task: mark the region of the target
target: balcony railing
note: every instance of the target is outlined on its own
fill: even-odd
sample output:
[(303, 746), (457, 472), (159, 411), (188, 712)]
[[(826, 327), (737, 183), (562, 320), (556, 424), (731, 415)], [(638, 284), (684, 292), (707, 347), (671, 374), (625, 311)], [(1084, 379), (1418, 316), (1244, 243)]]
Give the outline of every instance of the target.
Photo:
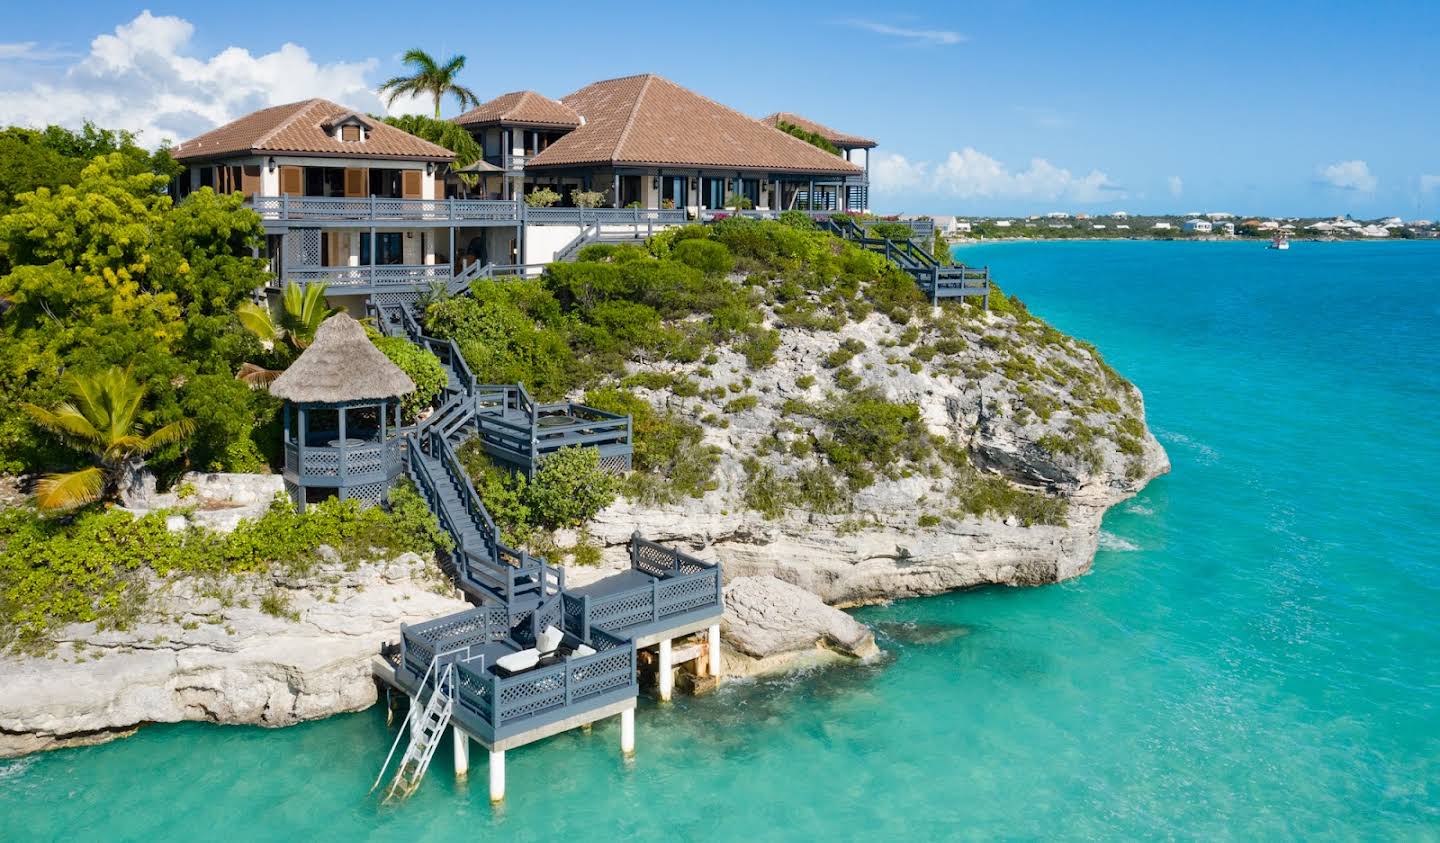
[(607, 208), (546, 207), (544, 208), (525, 208), (525, 220), (527, 224), (553, 225), (630, 224), (634, 225), (655, 224), (684, 224), (688, 218), (686, 209)]
[(649, 579), (648, 583), (598, 596), (583, 598), (584, 619), (587, 624), (622, 635), (633, 634), (682, 622), (686, 619), (720, 614), (724, 606), (720, 567), (684, 553), (640, 538), (637, 534), (631, 538), (630, 548), (631, 570)]
[(462, 199), (406, 199), (371, 197), (319, 197), (282, 195), (278, 196), (256, 196), (251, 200), (252, 208), (266, 220), (309, 221), (482, 222), (519, 222), (524, 210), (519, 200)]
[(289, 269), (283, 272), (284, 281), (292, 283), (324, 282), (330, 287), (357, 286), (375, 286), (421, 284), (437, 281), (449, 282), (454, 275), (449, 266), (441, 264), (431, 265), (396, 265), (313, 267), (302, 267)]

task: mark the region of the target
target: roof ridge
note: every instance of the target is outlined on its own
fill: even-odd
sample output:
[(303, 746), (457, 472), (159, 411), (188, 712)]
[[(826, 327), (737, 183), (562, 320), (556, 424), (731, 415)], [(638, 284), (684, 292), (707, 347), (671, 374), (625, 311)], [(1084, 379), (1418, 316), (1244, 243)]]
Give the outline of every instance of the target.
[(291, 125), (303, 114), (320, 102), (327, 102), (321, 98), (314, 97), (300, 102), (301, 106), (289, 116), (283, 119), (268, 131), (256, 139), (251, 145), (253, 149), (262, 149), (266, 143), (283, 129), (287, 128)]
[(641, 108), (643, 102), (656, 75), (647, 73), (625, 78), (637, 78), (641, 76), (645, 76), (645, 81), (642, 85), (632, 104), (630, 112), (615, 144), (612, 153), (612, 159), (617, 158), (625, 146)]

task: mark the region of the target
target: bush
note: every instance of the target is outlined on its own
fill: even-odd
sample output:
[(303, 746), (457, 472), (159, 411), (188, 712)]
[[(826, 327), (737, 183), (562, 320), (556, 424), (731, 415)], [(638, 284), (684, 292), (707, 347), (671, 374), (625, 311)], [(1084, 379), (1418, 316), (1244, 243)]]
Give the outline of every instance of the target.
[(383, 354), (405, 372), (416, 385), (416, 390), (401, 398), (402, 418), (406, 424), (413, 424), (419, 412), (430, 406), (448, 382), (446, 372), (441, 362), (433, 353), (416, 345), (405, 337), (373, 337), (372, 342)]
[(282, 497), (259, 520), (242, 522), (230, 535), (193, 528), (173, 533), (166, 528), (164, 511), (136, 518), (123, 510), (90, 508), (63, 518), (41, 518), (26, 510), (12, 509), (0, 513), (0, 644), (39, 645), (50, 630), (69, 623), (93, 621), (104, 627), (122, 627), (135, 620), (145, 600), (146, 575), (231, 574), (267, 571), (275, 567), (301, 575), (314, 563), (318, 546), (329, 545), (350, 561), (386, 557), (409, 551), (427, 554), (452, 544), (418, 495), (407, 484), (392, 489), (390, 511), (376, 507), (361, 509), (357, 501), (328, 500), (299, 513)]
[(741, 345), (739, 349), (746, 359), (750, 369), (761, 369), (774, 362), (777, 351), (781, 343), (781, 336), (778, 330), (759, 328), (757, 327), (748, 332), (747, 339)]
[(645, 503), (675, 503), (687, 497), (700, 497), (717, 486), (713, 478), (719, 459), (714, 447), (702, 446), (703, 432), (699, 425), (682, 418), (672, 411), (661, 412), (631, 393), (614, 388), (587, 391), (584, 403), (602, 410), (631, 415), (634, 438), (634, 472), (627, 483), (626, 496)]
[(571, 200), (577, 208), (597, 208), (603, 203), (605, 194), (601, 191), (574, 191), (571, 195)]
[(711, 240), (693, 239), (685, 239), (675, 244), (672, 250), (673, 259), (711, 275), (722, 275), (730, 273), (734, 266), (734, 258), (723, 244)]
[(803, 212), (794, 210), (782, 211), (777, 220), (787, 226), (798, 229), (810, 231), (816, 230), (817, 226), (813, 219), (807, 214)]
[(561, 198), (560, 194), (553, 190), (547, 187), (543, 187), (534, 190), (523, 197), (528, 207), (549, 207), (553, 206), (559, 202)]
[(727, 196), (724, 205), (728, 208), (733, 208), (739, 210), (749, 210), (754, 208), (754, 204), (752, 200), (745, 196), (732, 193)]
[(614, 501), (619, 485), (618, 477), (601, 469), (598, 449), (591, 447), (564, 448), (545, 458), (527, 492), (531, 510), (539, 523), (550, 528), (579, 526), (588, 522), (601, 510)]

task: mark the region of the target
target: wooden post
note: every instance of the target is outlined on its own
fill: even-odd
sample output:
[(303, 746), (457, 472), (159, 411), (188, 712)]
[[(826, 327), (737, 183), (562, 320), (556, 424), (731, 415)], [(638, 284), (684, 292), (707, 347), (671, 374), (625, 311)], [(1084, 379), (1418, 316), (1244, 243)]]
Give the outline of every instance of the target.
[(625, 710), (621, 714), (621, 751), (626, 756), (632, 756), (635, 752), (634, 708)]
[(670, 701), (673, 693), (672, 640), (667, 638), (659, 641), (658, 656), (658, 692), (661, 701)]
[(707, 636), (708, 674), (713, 677), (719, 677), (721, 669), (720, 628), (719, 624), (713, 624), (708, 627)]
[(469, 739), (465, 732), (457, 726), (452, 727), (455, 773), (457, 781), (463, 781), (468, 778), (469, 758)]
[(504, 800), (505, 792), (505, 750), (498, 751), (492, 750), (489, 754), (489, 783), (490, 799), (493, 804)]

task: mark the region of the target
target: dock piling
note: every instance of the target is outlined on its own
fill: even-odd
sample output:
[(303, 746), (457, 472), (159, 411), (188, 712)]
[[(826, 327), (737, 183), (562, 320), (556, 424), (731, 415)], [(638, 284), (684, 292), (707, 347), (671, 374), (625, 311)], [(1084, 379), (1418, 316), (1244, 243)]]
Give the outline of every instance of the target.
[(635, 735), (634, 718), (635, 710), (631, 708), (621, 712), (621, 744), (622, 754), (628, 757), (635, 753)]
[(660, 640), (658, 648), (658, 672), (657, 676), (659, 697), (661, 701), (670, 701), (673, 693), (673, 675), (672, 640), (667, 638)]
[(720, 627), (718, 623), (709, 626), (707, 630), (708, 660), (708, 675), (712, 677), (719, 677), (721, 668), (720, 661)]
[(457, 781), (464, 781), (468, 778), (469, 760), (469, 736), (457, 726), (452, 728), (453, 736), (455, 773)]
[(493, 804), (504, 800), (505, 790), (505, 750), (492, 750), (489, 754), (489, 781), (490, 799)]

